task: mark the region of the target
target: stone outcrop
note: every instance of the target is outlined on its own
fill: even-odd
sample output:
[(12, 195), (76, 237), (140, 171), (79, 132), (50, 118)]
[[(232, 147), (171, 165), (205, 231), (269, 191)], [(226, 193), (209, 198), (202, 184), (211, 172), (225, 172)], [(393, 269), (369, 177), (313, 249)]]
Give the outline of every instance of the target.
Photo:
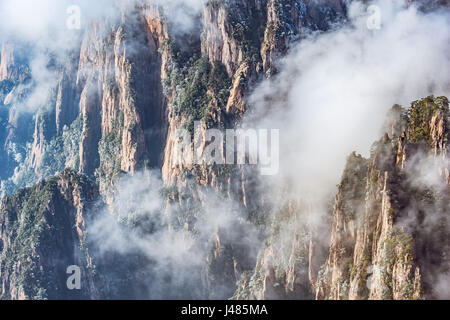
[[(98, 192), (96, 186), (90, 181), (67, 169), (58, 176), (42, 182), (30, 189), (23, 189), (16, 194), (3, 199), (0, 208), (0, 279), (1, 284), (0, 293), (0, 299), (85, 299), (100, 298), (94, 283), (94, 273), (92, 262), (86, 244), (86, 224), (89, 220), (88, 212), (93, 213), (92, 208), (98, 200)], [(69, 290), (66, 283), (68, 276), (66, 272), (68, 267), (73, 265), (80, 266), (82, 273), (82, 290)]]
[[(260, 253), (254, 270), (244, 273), (233, 299), (330, 299), (335, 300), (360, 299), (437, 299), (448, 298), (447, 283), (450, 267), (447, 255), (449, 248), (448, 234), (449, 190), (448, 178), (449, 164), (448, 158), (449, 114), (448, 100), (444, 97), (429, 97), (412, 103), (408, 111), (397, 105), (390, 111), (384, 129), (384, 137), (373, 145), (370, 158), (366, 159), (354, 153), (349, 156), (331, 211), (331, 222), (326, 216), (312, 224), (308, 224), (308, 212), (321, 212), (291, 200), (273, 214), (266, 224), (270, 233)], [(324, 240), (324, 236), (331, 233), (329, 242)]]
[[(445, 253), (448, 249), (448, 232), (445, 227), (448, 222), (448, 137), (449, 129), (447, 124), (449, 113), (447, 98), (429, 97), (413, 103), (407, 114), (398, 105), (392, 110), (390, 116), (396, 118), (391, 123), (383, 139), (374, 145), (371, 158), (366, 159), (354, 154), (349, 157), (336, 200), (329, 257), (323, 269), (316, 287), (316, 298), (323, 299), (404, 299), (443, 298), (447, 295), (436, 289), (438, 280), (448, 275), (449, 265)], [(423, 180), (427, 174), (441, 177), (432, 185), (428, 185)]]
[[(217, 230), (208, 244), (209, 251), (203, 271), (205, 296), (212, 298), (234, 297), (240, 299), (410, 299), (442, 297), (443, 293), (433, 291), (435, 281), (447, 274), (447, 262), (439, 258), (448, 246), (445, 231), (426, 217), (429, 213), (445, 225), (449, 189), (430, 190), (417, 187), (412, 180), (417, 157), (422, 156), (439, 161), (437, 170), (444, 184), (450, 185), (448, 162), (448, 101), (432, 97), (414, 103), (408, 114), (400, 107), (394, 107), (385, 128), (386, 134), (374, 147), (369, 160), (355, 154), (349, 157), (329, 221), (325, 219), (322, 231), (304, 222), (314, 210), (294, 199), (270, 209), (259, 193), (255, 170), (250, 166), (187, 165), (178, 163), (174, 152), (179, 149), (178, 130), (185, 129), (192, 135), (205, 136), (207, 128), (236, 128), (249, 108), (246, 97), (256, 83), (277, 73), (277, 62), (293, 45), (315, 31), (326, 31), (336, 23), (346, 23), (348, 0), (211, 0), (206, 2), (189, 30), (180, 30), (165, 16), (171, 13), (149, 1), (140, 1), (122, 11), (119, 18), (93, 22), (83, 30), (79, 45), (68, 55), (66, 61), (50, 64), (56, 80), (45, 102), (32, 115), (17, 111), (29, 92), (24, 84), (33, 83), (21, 45), (7, 42), (3, 43), (0, 64), (0, 164), (1, 194), (12, 194), (19, 189), (56, 174), (68, 167), (83, 175), (69, 171), (5, 198), (0, 217), (0, 248), (9, 259), (1, 261), (2, 298), (101, 298), (92, 277), (84, 287), (89, 288), (76, 297), (64, 290), (61, 276), (52, 286), (36, 282), (29, 289), (26, 285), (32, 274), (39, 274), (41, 281), (48, 281), (39, 269), (61, 271), (55, 257), (67, 264), (73, 256), (89, 272), (91, 258), (83, 246), (86, 209), (98, 196), (89, 179), (96, 179), (100, 193), (110, 206), (117, 192), (119, 177), (151, 169), (161, 172), (166, 198), (167, 229), (183, 228), (190, 231), (211, 189), (225, 199), (236, 200), (243, 217), (232, 234), (225, 230)], [(261, 249), (258, 258), (240, 236), (246, 234), (248, 223), (257, 226)], [(14, 241), (19, 235), (11, 226), (17, 226), (32, 245), (29, 250)], [(67, 247), (40, 248), (41, 235)], [(30, 218), (43, 228), (30, 231), (21, 216)], [(425, 227), (425, 231), (411, 227), (408, 218)], [(324, 244), (322, 233), (331, 232), (331, 243)], [(207, 142), (195, 149), (200, 155), (207, 151)], [(64, 233), (44, 231), (52, 227), (64, 229)], [(13, 254), (17, 250), (24, 253), (25, 260)], [(200, 131), (194, 132), (194, 122), (200, 122)], [(66, 257), (63, 251), (72, 245)], [(446, 243), (439, 249), (437, 243)]]
[[(122, 11), (119, 19), (96, 20), (84, 30), (78, 47), (68, 55), (68, 59), (55, 65), (49, 54), (49, 62), (57, 80), (54, 87), (34, 119), (34, 125), (27, 124), (29, 134), (14, 140), (15, 131), (5, 143), (31, 144), (30, 150), (23, 149), (21, 156), (30, 172), (20, 168), (21, 163), (10, 160), (10, 166), (16, 165), (20, 175), (29, 177), (23, 180), (13, 176), (8, 183), (11, 189), (25, 186), (49, 174), (53, 174), (69, 165), (83, 173), (98, 178), (102, 195), (114, 190), (114, 179), (122, 173), (132, 174), (142, 168), (162, 168), (163, 177), (168, 184), (173, 184), (191, 168), (178, 168), (173, 165), (172, 152), (178, 146), (171, 141), (176, 131), (185, 126), (190, 127), (194, 121), (204, 121), (208, 126), (235, 127), (247, 109), (246, 96), (249, 89), (261, 77), (275, 71), (276, 57), (285, 53), (291, 43), (300, 39), (311, 30), (326, 30), (331, 23), (345, 19), (345, 6), (340, 1), (326, 2), (263, 0), (243, 1), (239, 0), (211, 1), (205, 3), (193, 29), (180, 31), (165, 15), (170, 14), (150, 1), (143, 1)], [(22, 82), (29, 78), (24, 54), (30, 53), (29, 47), (5, 41), (2, 46), (2, 54), (0, 79), (14, 82), (2, 98), (13, 112), (16, 103), (27, 94), (16, 82)], [(77, 147), (72, 144), (73, 154), (62, 153), (63, 159), (49, 171), (41, 168), (49, 166), (45, 159), (55, 148), (66, 149), (61, 144), (66, 126), (69, 130), (74, 121), (82, 122), (82, 132)], [(195, 83), (197, 93), (184, 78), (203, 66), (216, 77), (214, 89), (209, 83)], [(222, 184), (210, 168), (197, 168), (205, 174), (197, 180), (211, 185)], [(189, 106), (189, 99), (201, 91), (205, 105)], [(245, 173), (238, 171), (234, 180), (239, 181)], [(237, 184), (231, 181), (223, 186)]]

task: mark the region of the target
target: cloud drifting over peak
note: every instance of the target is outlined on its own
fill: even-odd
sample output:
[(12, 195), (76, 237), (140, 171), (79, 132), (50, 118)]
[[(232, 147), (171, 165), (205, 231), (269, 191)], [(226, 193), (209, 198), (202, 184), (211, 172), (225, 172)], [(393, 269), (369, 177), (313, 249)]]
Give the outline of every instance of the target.
[[(26, 57), (26, 61), (20, 61), (27, 64), (30, 70), (32, 82), (31, 94), (16, 107), (18, 111), (33, 112), (41, 108), (47, 108), (49, 92), (55, 87), (59, 76), (59, 66), (63, 66), (80, 47), (83, 38), (92, 23), (105, 21), (112, 24), (133, 23), (132, 19), (137, 19), (142, 12), (133, 10), (145, 5), (160, 5), (171, 24), (171, 28), (174, 32), (191, 30), (195, 25), (202, 7), (203, 0), (132, 0), (128, 1), (114, 0), (101, 0), (97, 1), (83, 0), (20, 0), (14, 1), (0, 0), (0, 49), (4, 42), (12, 42), (16, 54)], [(137, 40), (136, 46), (141, 45)]]
[(281, 170), (280, 181), (291, 181), (299, 194), (310, 194), (321, 197), (330, 193), (338, 182), (348, 154), (355, 150), (367, 156), (372, 143), (380, 138), (380, 131), (388, 110), (397, 102), (406, 106), (412, 101), (430, 94), (444, 95), (450, 92), (450, 74), (444, 70), (450, 70), (450, 15), (446, 12), (421, 13), (414, 6), (406, 8), (401, 0), (372, 2), (381, 9), (382, 24), (380, 30), (368, 30), (367, 25), (367, 6), (355, 1), (349, 8), (350, 24), (319, 35), (314, 35), (298, 44), (280, 64), (281, 73), (260, 85), (251, 96), (251, 104), (260, 111), (248, 121), (255, 122), (260, 126), (281, 128)]

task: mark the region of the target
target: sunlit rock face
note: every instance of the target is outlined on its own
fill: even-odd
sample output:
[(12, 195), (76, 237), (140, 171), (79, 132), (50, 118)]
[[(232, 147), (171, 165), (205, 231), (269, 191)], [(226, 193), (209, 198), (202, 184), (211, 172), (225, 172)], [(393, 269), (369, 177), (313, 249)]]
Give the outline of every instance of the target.
[[(251, 95), (256, 86), (265, 81), (278, 80), (282, 59), (306, 39), (348, 24), (350, 0), (209, 0), (198, 6), (178, 5), (188, 13), (182, 16), (172, 7), (141, 0), (116, 10), (113, 16), (94, 18), (77, 33), (69, 48), (44, 50), (37, 43), (7, 39), (2, 42), (0, 61), (0, 195), (4, 197), (0, 210), (0, 299), (192, 298), (281, 299), (414, 299), (447, 297), (446, 285), (437, 288), (436, 283), (447, 277), (448, 266), (447, 216), (450, 178), (448, 164), (448, 100), (443, 97), (430, 97), (414, 102), (410, 108), (394, 107), (388, 117), (382, 139), (374, 144), (370, 158), (351, 154), (328, 214), (319, 228), (310, 226), (310, 216), (317, 208), (289, 190), (264, 191), (257, 169), (249, 165), (225, 166), (180, 164), (173, 157), (181, 142), (176, 138), (180, 128), (204, 137), (209, 128), (238, 128), (252, 111)], [(194, 253), (191, 260), (155, 251), (155, 233), (158, 243), (180, 237), (192, 246), (183, 250)], [(106, 213), (120, 223), (119, 231), (107, 229), (111, 238), (89, 242), (89, 228), (103, 234), (96, 221)], [(66, 268), (71, 265), (80, 266), (84, 275), (81, 292), (68, 290)], [(420, 3), (424, 11), (448, 6), (447, 0)], [(181, 262), (186, 263), (187, 276), (179, 270)], [(100, 243), (114, 243), (103, 252)], [(125, 229), (129, 237), (114, 237)], [(205, 142), (196, 151), (202, 153), (208, 146)], [(200, 122), (199, 132), (194, 132), (194, 122)], [(422, 1), (404, 1), (406, 6)], [(124, 239), (130, 240), (130, 246), (123, 245)]]
[(412, 103), (411, 108), (407, 111), (397, 105), (392, 109), (384, 138), (374, 144), (371, 159), (365, 159), (354, 154), (349, 157), (336, 200), (330, 252), (325, 269), (317, 286), (317, 298), (332, 299), (403, 299), (442, 298), (448, 294), (436, 287), (437, 281), (448, 272), (449, 265), (446, 256), (448, 249), (448, 231), (445, 227), (448, 223), (448, 138), (448, 100), (444, 97), (429, 97)]

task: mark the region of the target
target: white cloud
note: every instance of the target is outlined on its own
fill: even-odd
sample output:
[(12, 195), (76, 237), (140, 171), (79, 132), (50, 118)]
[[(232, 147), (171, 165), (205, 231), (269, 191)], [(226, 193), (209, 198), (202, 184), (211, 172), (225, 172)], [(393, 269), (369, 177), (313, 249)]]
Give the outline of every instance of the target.
[[(450, 69), (450, 26), (449, 15), (445, 13), (420, 14), (414, 7), (404, 8), (398, 0), (374, 2), (381, 8), (383, 22), (381, 30), (368, 30), (366, 26), (367, 16), (365, 6), (356, 1), (350, 8), (352, 20), (349, 26), (311, 37), (297, 45), (281, 63), (281, 72), (274, 78), (265, 82), (254, 91), (251, 102), (261, 119), (256, 121), (260, 127), (280, 127), (281, 151), (281, 182), (290, 181), (299, 193), (323, 196), (329, 193), (339, 181), (348, 154), (355, 150), (367, 156), (372, 143), (380, 138), (380, 131), (388, 110), (397, 102), (406, 106), (412, 101), (430, 94), (443, 95), (450, 91), (450, 74), (444, 71)], [(248, 120), (254, 122), (258, 116)]]

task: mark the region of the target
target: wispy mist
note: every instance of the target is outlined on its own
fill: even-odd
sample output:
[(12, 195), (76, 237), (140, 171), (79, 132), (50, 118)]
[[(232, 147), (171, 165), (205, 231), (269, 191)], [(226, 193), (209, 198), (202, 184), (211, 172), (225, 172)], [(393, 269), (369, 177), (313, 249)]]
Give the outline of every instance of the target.
[(13, 43), (16, 54), (20, 53), (26, 55), (32, 81), (26, 85), (31, 94), (15, 106), (18, 111), (33, 112), (39, 109), (51, 110), (51, 106), (48, 100), (51, 90), (55, 88), (59, 77), (60, 68), (78, 51), (85, 33), (93, 23), (104, 22), (110, 25), (120, 24), (126, 15), (128, 19), (137, 19), (136, 13), (133, 9), (146, 5), (161, 7), (163, 13), (170, 23), (172, 32), (187, 32), (196, 26), (203, 1), (199, 0), (172, 0), (168, 1), (156, 0), (133, 0), (129, 1), (111, 0), (102, 0), (98, 1), (80, 0), (73, 1), (69, 0), (20, 0), (16, 1), (0, 0), (0, 11), (2, 15), (0, 22), (0, 44), (7, 42)]
[[(128, 264), (127, 260), (141, 258), (130, 277), (146, 275), (129, 283), (131, 291), (137, 287), (145, 287), (145, 292), (141, 293), (140, 298), (162, 299), (167, 298), (206, 298), (210, 294), (206, 277), (208, 265), (208, 256), (222, 250), (218, 239), (231, 241), (237, 246), (243, 246), (248, 259), (255, 260), (260, 244), (256, 227), (245, 221), (245, 216), (237, 202), (222, 197), (211, 190), (205, 189), (202, 200), (193, 198), (186, 193), (183, 199), (170, 201), (164, 194), (164, 187), (157, 172), (144, 172), (128, 177), (123, 177), (117, 185), (117, 195), (113, 203), (102, 211), (93, 214), (94, 218), (88, 230), (88, 237), (93, 249), (94, 256), (98, 257), (101, 264), (105, 256), (118, 255), (122, 257), (113, 263), (118, 264), (123, 263)], [(215, 292), (216, 296), (227, 298), (226, 292)], [(127, 277), (127, 271), (115, 275), (115, 277)], [(226, 290), (220, 287), (213, 290)], [(114, 277), (108, 280), (114, 283)]]
[(348, 154), (355, 150), (367, 156), (372, 143), (377, 140), (388, 110), (396, 103), (407, 105), (413, 100), (430, 94), (443, 95), (450, 91), (450, 75), (446, 71), (450, 66), (449, 44), (450, 36), (450, 16), (445, 12), (420, 13), (415, 7), (404, 8), (403, 1), (374, 1), (381, 9), (382, 24), (380, 30), (368, 30), (367, 25), (368, 14), (365, 6), (358, 2), (353, 3), (349, 9), (351, 24), (325, 33), (313, 35), (296, 46), (280, 64), (280, 74), (262, 84), (254, 91), (250, 101), (257, 115), (250, 117), (249, 121), (264, 127), (281, 127), (281, 173), (278, 180), (283, 183), (289, 180), (300, 195), (309, 194), (320, 197), (328, 194), (338, 182)]

